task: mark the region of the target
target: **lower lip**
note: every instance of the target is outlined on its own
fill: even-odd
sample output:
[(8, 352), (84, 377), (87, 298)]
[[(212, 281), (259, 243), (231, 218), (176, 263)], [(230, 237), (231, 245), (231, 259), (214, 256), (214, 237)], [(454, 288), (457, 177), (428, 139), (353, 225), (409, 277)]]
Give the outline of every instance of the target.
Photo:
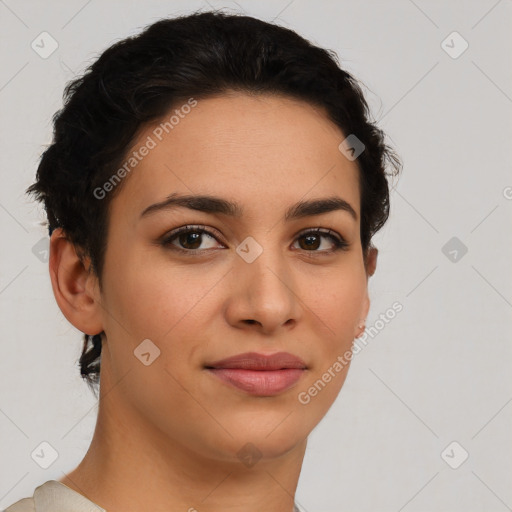
[(287, 390), (297, 383), (304, 373), (304, 369), (291, 369), (269, 370), (252, 370), (232, 368), (221, 369), (209, 369), (207, 370), (222, 380), (244, 391), (249, 394), (259, 396), (274, 396)]

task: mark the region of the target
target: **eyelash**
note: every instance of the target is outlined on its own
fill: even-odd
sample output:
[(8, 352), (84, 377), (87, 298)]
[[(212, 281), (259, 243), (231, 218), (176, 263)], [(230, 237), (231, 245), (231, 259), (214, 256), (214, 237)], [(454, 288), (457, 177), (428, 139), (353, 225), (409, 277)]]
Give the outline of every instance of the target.
[[(182, 253), (190, 255), (201, 253), (211, 249), (185, 249), (172, 244), (171, 242), (181, 234), (186, 233), (197, 233), (206, 234), (221, 243), (215, 234), (202, 225), (186, 225), (174, 230), (164, 237), (160, 242), (163, 247)], [(308, 235), (321, 235), (331, 239), (334, 244), (334, 248), (329, 250), (316, 250), (310, 251), (304, 250), (305, 253), (314, 253), (308, 255), (312, 256), (315, 253), (326, 255), (327, 254), (332, 254), (338, 251), (344, 251), (348, 249), (350, 244), (341, 237), (331, 230), (322, 228), (312, 228), (298, 234), (297, 239), (304, 237)]]

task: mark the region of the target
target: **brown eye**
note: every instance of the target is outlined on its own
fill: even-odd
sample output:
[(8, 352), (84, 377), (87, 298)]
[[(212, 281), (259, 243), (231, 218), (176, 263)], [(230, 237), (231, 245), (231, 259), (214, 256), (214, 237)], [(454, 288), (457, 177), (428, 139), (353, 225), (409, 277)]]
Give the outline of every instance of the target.
[[(314, 229), (303, 233), (297, 238), (300, 247), (299, 248), (308, 252), (331, 253), (340, 250), (344, 250), (348, 248), (349, 244), (340, 236), (329, 230)], [(331, 242), (331, 248), (326, 248), (318, 250), (323, 244), (321, 239), (329, 239)]]
[(321, 240), (321, 236), (320, 236), (316, 234), (312, 234), (308, 235), (304, 235), (299, 238), (299, 240), (303, 240), (305, 244), (300, 244), (302, 249), (316, 249), (320, 246)]
[(182, 247), (188, 249), (194, 249), (194, 250), (199, 248), (201, 244), (203, 235), (197, 232), (189, 231), (189, 232), (178, 234), (177, 239)]
[(202, 227), (190, 226), (183, 226), (173, 231), (161, 241), (163, 246), (177, 251), (188, 252), (202, 251), (218, 247), (218, 240), (212, 233)]

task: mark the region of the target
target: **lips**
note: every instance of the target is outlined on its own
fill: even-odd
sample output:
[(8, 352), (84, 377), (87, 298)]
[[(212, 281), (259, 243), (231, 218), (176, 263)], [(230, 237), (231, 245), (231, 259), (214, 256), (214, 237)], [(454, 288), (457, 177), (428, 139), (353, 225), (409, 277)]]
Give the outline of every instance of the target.
[(307, 367), (304, 361), (298, 357), (286, 352), (281, 352), (269, 355), (249, 352), (207, 364), (205, 367), (208, 372), (226, 383), (252, 395), (261, 396), (274, 396), (291, 388), (303, 375)]
[(287, 352), (281, 352), (268, 355), (252, 352), (248, 352), (225, 359), (214, 362), (206, 365), (207, 368), (221, 369), (231, 368), (251, 370), (259, 370), (264, 371), (286, 369), (305, 369), (306, 365), (303, 360)]

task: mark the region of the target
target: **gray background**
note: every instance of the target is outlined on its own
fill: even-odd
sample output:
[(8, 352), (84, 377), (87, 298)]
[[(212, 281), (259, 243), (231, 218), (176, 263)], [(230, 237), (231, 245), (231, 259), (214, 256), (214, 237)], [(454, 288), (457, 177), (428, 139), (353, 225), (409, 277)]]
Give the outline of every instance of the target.
[[(380, 250), (377, 274), (369, 281), (372, 304), (367, 324), (379, 330), (356, 357), (338, 400), (310, 437), (296, 499), (307, 512), (374, 511), (512, 511), (512, 381), (509, 370), (511, 361), (512, 159), (510, 150), (512, 133), (512, 1), (370, 1), (156, 2), (79, 0), (47, 2), (0, 0), (0, 32), (3, 64), (0, 73), (1, 162), (0, 213), (1, 238), (0, 291), (2, 356), (0, 360), (0, 509), (32, 493), (36, 486), (73, 469), (86, 453), (93, 431), (97, 410), (94, 397), (79, 377), (80, 333), (68, 324), (53, 299), (47, 268), (42, 211), (24, 195), (24, 189), (32, 182), (39, 156), (51, 138), (51, 116), (60, 108), (63, 86), (113, 42), (135, 33), (158, 18), (204, 9), (225, 7), (290, 27), (317, 44), (337, 51), (344, 67), (362, 81), (374, 115), (405, 163), (402, 178), (393, 186), (391, 220), (374, 240)], [(53, 445), (60, 456), (48, 469), (41, 469), (30, 456), (43, 440)], [(30, 45), (45, 30), (59, 43), (55, 52), (44, 60)], [(377, 320), (397, 300), (404, 309), (380, 329)], [(470, 47), (458, 56), (466, 40)], [(470, 456), (460, 465), (464, 452)]]

